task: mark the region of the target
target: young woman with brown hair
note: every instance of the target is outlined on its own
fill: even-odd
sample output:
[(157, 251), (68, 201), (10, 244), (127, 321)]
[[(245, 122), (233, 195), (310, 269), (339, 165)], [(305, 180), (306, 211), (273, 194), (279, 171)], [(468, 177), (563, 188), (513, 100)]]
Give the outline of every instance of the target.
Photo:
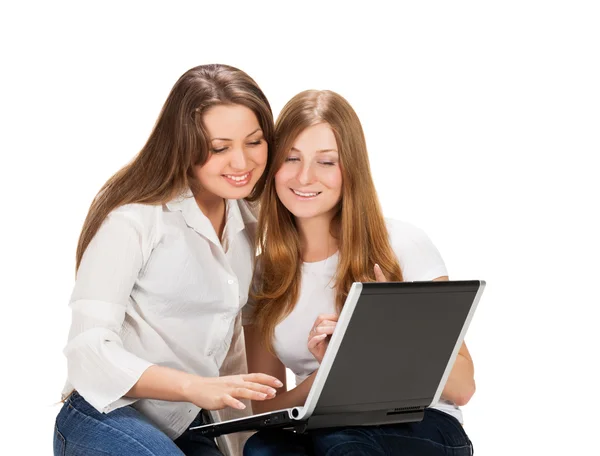
[[(296, 373), (296, 387), (287, 391), (285, 385), (271, 401), (253, 404), (255, 413), (303, 405), (352, 282), (357, 281), (448, 280), (446, 269), (438, 251), (423, 231), (407, 223), (383, 219), (370, 171), (366, 145), (360, 122), (355, 112), (344, 98), (330, 91), (306, 91), (295, 96), (283, 109), (276, 123), (273, 165), (267, 177), (258, 226), (260, 254), (255, 272), (252, 296), (243, 311), (249, 369), (269, 373), (285, 382), (285, 367)], [(458, 405), (466, 404), (474, 392), (473, 364), (467, 348), (463, 345), (442, 395), (443, 401), (426, 411), (423, 422), (385, 426), (313, 431), (303, 435), (282, 431), (263, 431), (252, 436), (244, 448), (244, 455), (307, 454), (345, 455), (372, 454), (417, 454), (422, 455), (471, 454), (472, 446), (460, 423), (462, 419)]]
[(65, 402), (57, 417), (54, 440), (54, 455), (221, 455), (213, 441), (184, 432), (192, 424), (202, 423), (201, 409), (245, 408), (240, 399), (259, 401), (272, 398), (280, 381), (266, 374), (243, 374), (245, 366), (233, 366), (237, 375), (218, 377), (233, 340), (240, 340), (239, 309), (245, 304), (252, 275), (256, 221), (250, 204), (261, 196), (270, 162), (269, 149), (273, 134), (273, 120), (270, 105), (257, 84), (243, 71), (224, 65), (205, 65), (190, 69), (174, 84), (148, 140), (135, 159), (109, 179), (93, 201), (82, 230), (76, 255), (77, 275), (71, 300), (72, 324), (66, 349), (68, 377), (63, 394)]

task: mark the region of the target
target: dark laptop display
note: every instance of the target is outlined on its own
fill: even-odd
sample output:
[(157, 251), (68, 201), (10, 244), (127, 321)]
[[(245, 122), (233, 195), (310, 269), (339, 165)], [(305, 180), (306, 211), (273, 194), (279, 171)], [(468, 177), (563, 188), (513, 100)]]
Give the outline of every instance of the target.
[(214, 436), (234, 432), (279, 427), (293, 428), (299, 431), (307, 429), (354, 425), (372, 425), (422, 420), (424, 409), (438, 401), (485, 285), (484, 281), (447, 281), (443, 282), (413, 282), (357, 283), (353, 284), (324, 358), (304, 406), (191, 428), (205, 436)]

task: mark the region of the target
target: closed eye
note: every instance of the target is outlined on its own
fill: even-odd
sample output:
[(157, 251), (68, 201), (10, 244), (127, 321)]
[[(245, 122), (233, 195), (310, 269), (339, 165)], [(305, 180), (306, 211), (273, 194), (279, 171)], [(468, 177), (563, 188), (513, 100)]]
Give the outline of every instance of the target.
[(287, 157), (285, 160), (286, 162), (299, 161), (301, 160), (297, 157)]

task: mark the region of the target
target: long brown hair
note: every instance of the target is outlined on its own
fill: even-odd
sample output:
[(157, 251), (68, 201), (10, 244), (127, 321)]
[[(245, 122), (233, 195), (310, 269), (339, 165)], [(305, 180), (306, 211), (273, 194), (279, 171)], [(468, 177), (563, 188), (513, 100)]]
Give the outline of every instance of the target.
[(339, 261), (334, 278), (335, 282), (336, 310), (340, 312), (352, 283), (356, 281), (366, 282), (375, 280), (374, 265), (378, 263), (389, 281), (402, 281), (402, 273), (397, 259), (390, 245), (387, 230), (371, 174), (365, 138), (359, 118), (348, 102), (340, 95), (330, 91), (309, 90), (296, 95), (285, 106), (278, 117), (275, 128), (275, 149), (272, 166), (268, 174), (264, 193), (261, 199), (261, 209), (258, 226), (260, 258), (258, 287), (252, 292), (256, 305), (254, 320), (267, 348), (273, 350), (272, 342), (276, 325), (292, 311), (298, 299), (301, 276), (301, 261), (300, 238), (293, 216), (277, 197), (275, 186), (275, 175), (282, 165), (298, 135), (308, 127), (321, 123), (327, 123), (332, 129), (338, 148), (342, 178), (342, 196), (330, 228), (339, 245)]
[[(156, 205), (164, 204), (189, 188), (194, 191), (199, 189), (199, 183), (194, 179), (193, 166), (205, 164), (209, 156), (209, 139), (202, 121), (203, 114), (211, 107), (220, 104), (239, 104), (251, 109), (257, 118), (269, 148), (273, 142), (274, 123), (271, 108), (264, 94), (253, 79), (239, 69), (219, 64), (196, 66), (184, 73), (174, 85), (162, 108), (155, 125), (145, 145), (133, 160), (108, 179), (92, 202), (80, 235), (76, 255), (76, 271), (88, 245), (109, 213), (120, 206), (133, 203)], [(265, 172), (247, 199), (252, 202), (258, 199), (263, 191), (271, 161), (269, 152)]]

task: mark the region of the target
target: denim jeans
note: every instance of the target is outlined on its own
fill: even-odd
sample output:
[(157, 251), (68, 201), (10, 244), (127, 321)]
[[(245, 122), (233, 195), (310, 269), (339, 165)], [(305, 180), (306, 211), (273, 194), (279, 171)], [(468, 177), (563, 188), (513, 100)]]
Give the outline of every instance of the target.
[[(183, 435), (174, 441), (161, 431), (138, 411), (129, 405), (104, 414), (97, 411), (75, 391), (67, 400), (57, 416), (54, 435), (54, 456), (104, 456), (108, 455), (147, 456), (222, 456), (213, 440), (186, 431)], [(202, 417), (200, 413), (192, 425), (202, 424)]]
[(244, 448), (244, 456), (299, 455), (332, 456), (394, 455), (409, 456), (472, 456), (473, 447), (461, 424), (453, 417), (443, 412), (433, 409), (426, 409), (424, 419), (419, 422), (379, 426), (359, 427), (313, 430), (301, 435), (284, 430), (262, 431), (252, 436), (247, 442)]

